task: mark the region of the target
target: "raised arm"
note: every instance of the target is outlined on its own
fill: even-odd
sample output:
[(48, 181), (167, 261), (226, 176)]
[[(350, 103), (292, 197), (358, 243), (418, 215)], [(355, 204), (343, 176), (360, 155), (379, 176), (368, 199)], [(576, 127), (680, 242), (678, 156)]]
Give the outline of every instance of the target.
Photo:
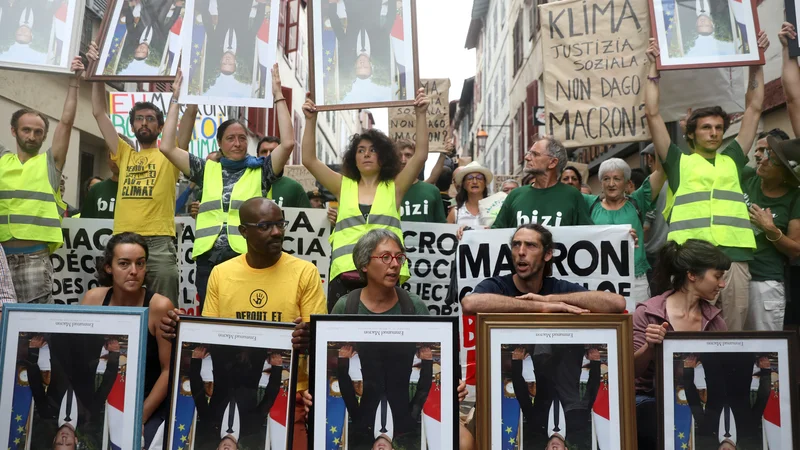
[(800, 137), (800, 69), (797, 58), (792, 58), (789, 54), (789, 40), (797, 40), (797, 33), (795, 27), (790, 23), (784, 22), (778, 36), (782, 46), (782, 82), (783, 88), (787, 101), (788, 112), (794, 135)]
[(528, 300), (503, 296), (498, 294), (479, 293), (465, 296), (461, 301), (463, 312), (468, 314), (487, 313), (569, 313), (578, 314), (592, 312), (587, 309), (584, 309), (564, 303), (552, 303), (541, 301)]
[[(277, 175), (283, 172), (285, 165), (289, 159), (295, 147), (294, 132), (291, 116), (285, 99), (282, 94), (280, 74), (279, 68), (276, 62), (272, 69), (272, 88), (274, 100), (274, 107), (277, 115), (281, 141), (279, 145), (271, 154), (271, 158), (273, 169), (273, 173)], [(312, 149), (316, 152), (316, 146)]]
[(408, 190), (413, 184), (424, 167), (428, 157), (429, 139), (427, 117), (427, 112), (430, 100), (421, 87), (417, 93), (414, 104), (416, 115), (416, 150), (414, 155), (408, 161), (405, 168), (398, 174), (395, 180), (396, 198), (398, 206)]
[[(739, 133), (736, 139), (746, 156), (751, 149), (756, 136), (765, 97), (765, 92), (763, 66), (749, 66), (749, 72), (748, 85), (745, 100), (745, 111), (742, 120)], [(765, 52), (769, 45), (769, 41), (765, 31), (761, 31), (758, 36), (758, 43), (759, 51)]]
[[(426, 183), (435, 185), (441, 175), (442, 172), (449, 153), (440, 153), (436, 163), (432, 169), (429, 177), (425, 181)], [(452, 142), (448, 142), (444, 148), (447, 149), (453, 146)]]
[(649, 62), (648, 79), (645, 83), (645, 110), (648, 126), (658, 159), (666, 160), (671, 140), (665, 123), (659, 111), (660, 91), (659, 85), (660, 77), (656, 62), (660, 54), (660, 51), (656, 39), (650, 37), (650, 43), (647, 50), (647, 55)]
[(69, 141), (76, 114), (79, 87), (81, 78), (84, 71), (84, 66), (80, 56), (73, 58), (71, 69), (76, 75), (69, 83), (68, 92), (60, 120), (55, 130), (53, 139), (52, 152), (54, 160), (58, 169), (62, 170), (66, 160), (67, 153), (69, 148)]
[(654, 206), (662, 188), (663, 184), (666, 180), (666, 174), (661, 163), (661, 159), (655, 156), (654, 161), (655, 161), (653, 171), (649, 177), (651, 189), (651, 201)]
[[(119, 137), (115, 128), (107, 113), (106, 99), (107, 95), (104, 82), (94, 82), (92, 88), (92, 113), (109, 150), (112, 154), (116, 154), (118, 147)], [(99, 54), (96, 43), (92, 42), (90, 45), (86, 55), (91, 67), (95, 61), (99, 61)]]
[(311, 93), (307, 93), (305, 102), (302, 107), (306, 122), (302, 143), (302, 163), (319, 182), (339, 200), (342, 180), (342, 175), (335, 172), (317, 158), (316, 147), (317, 109), (310, 97)]
[(176, 141), (178, 118), (180, 108), (179, 99), (181, 86), (183, 79), (181, 70), (179, 68), (172, 86), (173, 94), (170, 106), (162, 131), (162, 138), (159, 146), (160, 150), (168, 160), (186, 175), (189, 176), (191, 173), (189, 153), (176, 147)]
[(187, 105), (183, 115), (180, 120), (178, 130), (177, 147), (181, 149), (188, 150), (192, 139), (195, 124), (198, 111), (198, 105)]

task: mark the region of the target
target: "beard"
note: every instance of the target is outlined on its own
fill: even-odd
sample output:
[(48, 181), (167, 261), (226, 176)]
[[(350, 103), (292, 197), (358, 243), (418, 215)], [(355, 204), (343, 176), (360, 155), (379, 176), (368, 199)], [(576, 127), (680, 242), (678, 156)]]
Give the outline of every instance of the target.
[(146, 133), (143, 133), (141, 128), (135, 132), (135, 136), (140, 143), (147, 145), (151, 144), (156, 141), (157, 141), (158, 137), (157, 133), (154, 134), (150, 129), (146, 129)]
[(16, 141), (19, 148), (26, 153), (33, 154), (37, 154), (42, 146), (42, 142), (38, 142), (32, 143), (26, 141), (17, 136)]
[(540, 169), (536, 168), (527, 168), (527, 167), (523, 170), (525, 174), (537, 176), (543, 175), (546, 173), (545, 170)]

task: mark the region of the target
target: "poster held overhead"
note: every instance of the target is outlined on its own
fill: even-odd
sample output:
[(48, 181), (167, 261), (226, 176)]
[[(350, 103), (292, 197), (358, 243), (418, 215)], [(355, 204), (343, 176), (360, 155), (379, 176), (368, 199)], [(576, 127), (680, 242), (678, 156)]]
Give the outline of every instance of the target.
[[(427, 115), (429, 126), (429, 152), (438, 153), (446, 153), (445, 144), (450, 137), (449, 97), (450, 79), (422, 79), (421, 84), (430, 99), (430, 104)], [(389, 107), (389, 137), (396, 141), (402, 139), (416, 142), (416, 114), (413, 107), (408, 106)]]
[(416, 0), (402, 0), (395, 2), (380, 2), (372, 0), (345, 0), (338, 2), (330, 2), (326, 0), (311, 0), (307, 6), (309, 37), (309, 88), (318, 110), (334, 110), (413, 105), (416, 88), (419, 84), (416, 30)]
[(108, 4), (98, 37), (99, 43), (100, 59), (89, 71), (89, 79), (113, 81), (134, 81), (171, 82), (177, 71), (180, 57), (181, 31), (185, 13), (184, 2), (180, 0), (154, 0), (146, 2), (141, 0), (113, 0)]

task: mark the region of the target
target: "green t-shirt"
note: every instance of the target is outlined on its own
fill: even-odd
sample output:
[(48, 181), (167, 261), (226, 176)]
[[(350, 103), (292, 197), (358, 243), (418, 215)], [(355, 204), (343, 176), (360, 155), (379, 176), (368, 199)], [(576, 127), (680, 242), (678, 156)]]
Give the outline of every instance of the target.
[[(401, 309), (399, 301), (390, 309), (385, 312), (378, 314), (367, 309), (363, 302), (359, 301), (358, 311), (358, 315), (401, 315)], [(424, 316), (431, 315), (427, 307), (421, 299), (416, 294), (408, 292), (414, 306), (415, 311), (415, 315), (420, 315)], [(347, 294), (338, 299), (331, 312), (331, 314), (345, 314), (347, 298)]]
[(312, 208), (307, 195), (302, 185), (296, 181), (283, 175), (272, 184), (272, 199), (281, 207), (308, 208)]
[(557, 183), (549, 188), (538, 189), (529, 185), (514, 189), (505, 199), (492, 228), (514, 228), (527, 223), (538, 223), (546, 227), (558, 226), (593, 225), (592, 220), (589, 215), (588, 208), (582, 194), (572, 186), (561, 183)]
[[(666, 174), (668, 184), (673, 193), (677, 193), (680, 182), (680, 163), (681, 159), (684, 155), (679, 148), (671, 142), (666, 160), (662, 162), (663, 167)], [(748, 159), (737, 141), (733, 140), (721, 153), (733, 159), (738, 171), (741, 179), (743, 169), (748, 162)], [(751, 261), (753, 258), (753, 250), (749, 248), (719, 246), (718, 248), (726, 254), (732, 261), (737, 262)], [(715, 158), (707, 159), (710, 164), (715, 165)]]
[(118, 181), (114, 181), (109, 178), (94, 185), (88, 192), (82, 203), (80, 213), (82, 218), (114, 219), (114, 214), (118, 185)]
[[(590, 211), (592, 221), (597, 225), (629, 225), (636, 230), (640, 245), (634, 249), (635, 273), (637, 277), (645, 275), (650, 268), (646, 255), (644, 243), (644, 233), (642, 223), (643, 217), (652, 207), (652, 200), (649, 176), (643, 183), (630, 197), (635, 202), (636, 206), (629, 200), (618, 210), (606, 210), (599, 201), (595, 204), (599, 196), (582, 194)], [(637, 205), (639, 209), (637, 214)]]
[[(742, 187), (748, 208), (753, 202), (763, 209), (770, 208), (775, 225), (785, 234), (787, 233), (788, 225), (791, 220), (800, 218), (800, 202), (797, 201), (800, 190), (793, 188), (781, 197), (775, 198), (765, 196), (761, 189), (761, 178), (757, 176), (752, 168), (747, 167), (742, 173)], [(764, 232), (759, 228), (753, 225), (757, 248), (754, 254), (754, 259), (749, 262), (750, 271), (753, 281), (784, 281), (784, 266), (788, 261), (786, 256), (777, 250), (774, 243), (768, 241)]]
[(417, 222), (442, 223), (446, 223), (446, 217), (443, 206), (441, 194), (435, 186), (425, 182), (416, 182), (410, 188), (405, 195), (399, 207), (401, 221)]

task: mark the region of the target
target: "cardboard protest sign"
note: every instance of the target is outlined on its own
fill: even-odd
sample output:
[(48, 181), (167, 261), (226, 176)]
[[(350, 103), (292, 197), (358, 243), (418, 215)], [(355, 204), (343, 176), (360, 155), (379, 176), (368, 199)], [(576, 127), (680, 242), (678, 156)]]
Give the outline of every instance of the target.
[[(626, 225), (550, 227), (555, 245), (553, 256), (553, 277), (579, 284), (588, 289), (614, 292), (628, 297), (635, 278), (633, 241), (629, 233), (630, 227)], [(484, 279), (495, 276), (509, 274), (514, 270), (509, 242), (516, 229), (497, 229), (465, 232), (457, 251), (457, 271), (459, 304)], [(462, 335), (462, 369), (466, 371), (466, 382), (473, 393), (475, 384), (475, 346), (476, 316), (462, 315), (461, 327)], [(632, 305), (628, 305), (628, 311), (633, 312)]]
[(546, 128), (548, 133), (563, 142), (568, 148), (592, 145), (624, 143), (649, 139), (644, 110), (644, 95), (647, 70), (646, 51), (650, 30), (648, 2), (627, 0), (564, 0), (541, 5), (545, 93)]
[[(449, 136), (450, 123), (449, 118), (449, 99), (450, 79), (422, 79), (421, 83), (431, 101), (427, 114), (429, 130), (429, 152), (445, 152), (444, 146)], [(393, 140), (406, 139), (416, 142), (416, 114), (413, 106), (389, 107), (389, 135)]]
[(316, 184), (316, 179), (303, 165), (285, 165), (283, 176), (292, 179), (302, 185), (305, 191), (311, 191), (317, 189)]
[[(139, 93), (121, 92), (110, 92), (109, 97), (109, 115), (118, 133), (135, 142), (136, 136), (129, 119), (129, 114), (135, 103), (140, 102), (150, 102), (156, 105), (166, 115), (169, 109), (172, 93), (160, 92), (143, 92)], [(218, 126), (227, 120), (226, 107), (217, 105), (199, 105), (192, 138), (188, 151), (198, 157), (204, 158), (210, 153), (219, 150), (216, 138)], [(187, 106), (181, 106), (181, 117)]]
[(458, 244), (456, 233), (459, 227), (453, 224), (424, 223), (416, 222), (402, 222), (403, 237), (409, 264), (411, 278), (401, 287), (419, 296), (426, 304), (431, 315), (450, 315), (457, 314), (458, 306), (455, 302), (455, 296), (450, 293), (456, 251)]
[[(54, 271), (52, 289), (55, 302), (61, 304), (78, 304), (88, 290), (99, 286), (95, 276), (96, 265), (113, 233), (113, 219), (77, 219), (69, 218), (63, 220), (62, 229), (64, 237), (64, 245), (51, 256)], [(283, 208), (285, 218), (291, 223), (287, 226), (283, 246), (284, 252), (312, 263), (319, 269), (323, 290), (327, 294), (327, 279), (330, 263), (330, 245), (329, 240), (330, 230), (326, 209)], [(196, 268), (192, 253), (195, 236), (195, 220), (190, 217), (176, 217), (176, 227), (177, 249), (180, 278), (178, 306), (184, 314), (197, 315), (199, 303), (195, 286)]]

